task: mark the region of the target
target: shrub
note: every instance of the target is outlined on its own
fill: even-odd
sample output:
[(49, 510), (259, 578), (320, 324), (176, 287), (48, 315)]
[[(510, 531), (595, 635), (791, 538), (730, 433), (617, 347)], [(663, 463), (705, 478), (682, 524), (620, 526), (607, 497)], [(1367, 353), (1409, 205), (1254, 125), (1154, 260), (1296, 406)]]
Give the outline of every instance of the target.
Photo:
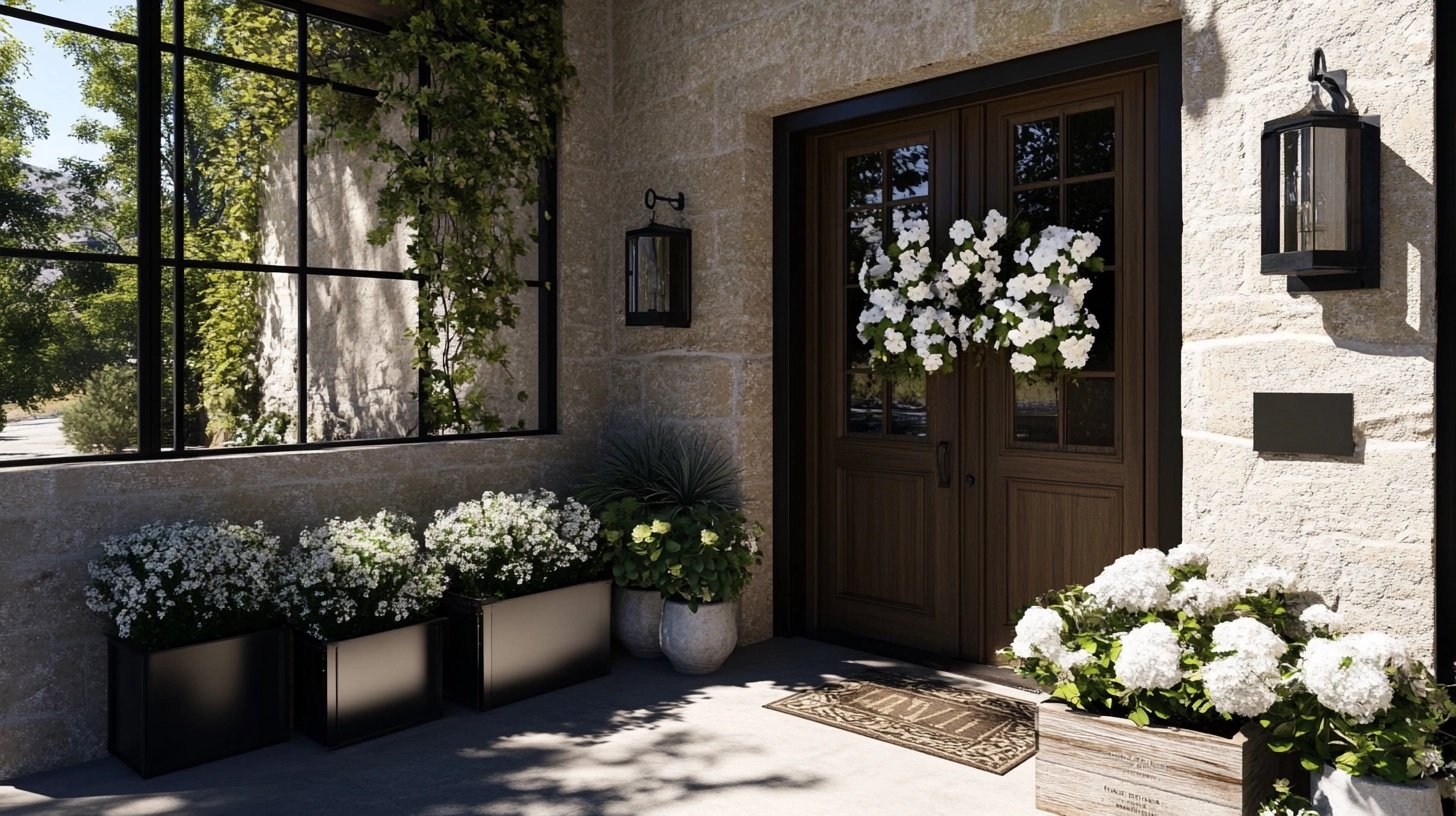
[(135, 369), (128, 366), (107, 366), (94, 373), (84, 384), (82, 394), (76, 402), (62, 411), (61, 429), (67, 443), (78, 451), (91, 452), (118, 453), (137, 445), (138, 431), (137, 401), (138, 395)]
[(736, 490), (737, 468), (731, 453), (707, 437), (657, 422), (653, 422), (635, 432), (617, 434), (608, 438), (599, 469), (587, 479), (577, 497), (598, 513), (612, 503), (631, 498), (669, 518), (701, 506), (715, 512), (733, 512), (740, 504)]
[(277, 613), (272, 601), (274, 576), (279, 548), (278, 538), (268, 535), (260, 523), (249, 528), (222, 522), (211, 524), (148, 525), (131, 534), (106, 540), (101, 559), (90, 563), (91, 584), (86, 594), (89, 608), (107, 615), (117, 636), (146, 649), (168, 648), (263, 630), (277, 621)]
[(321, 526), (301, 532), (298, 543), (283, 559), (276, 599), (290, 621), (317, 639), (340, 640), (392, 629), (420, 616), (437, 603), (445, 588), (442, 566), (413, 538), (413, 521), (407, 516), (381, 511), (377, 516), (346, 521), (335, 518)]
[(486, 493), (480, 499), (461, 503), (451, 510), (438, 512), (424, 534), (427, 547), (443, 564), (450, 590), (477, 599), (504, 599), (581, 583), (599, 576), (603, 570), (598, 535), (599, 525), (586, 506), (571, 498), (562, 503), (551, 491), (540, 490), (524, 494)]
[(607, 557), (615, 582), (626, 587), (658, 589), (665, 597), (686, 601), (695, 612), (699, 603), (732, 600), (739, 597), (752, 578), (751, 568), (762, 561), (756, 540), (762, 531), (737, 512), (727, 512), (702, 504), (670, 516), (629, 498), (610, 504), (603, 514), (603, 535), (607, 542)]

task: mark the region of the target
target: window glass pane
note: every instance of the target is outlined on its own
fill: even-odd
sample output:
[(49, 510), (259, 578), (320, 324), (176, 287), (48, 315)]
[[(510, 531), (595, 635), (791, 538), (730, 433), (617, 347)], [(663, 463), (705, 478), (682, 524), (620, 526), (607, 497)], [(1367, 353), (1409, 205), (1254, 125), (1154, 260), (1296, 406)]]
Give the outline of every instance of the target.
[(1352, 248), (1347, 245), (1347, 205), (1348, 177), (1347, 130), (1340, 128), (1317, 127), (1309, 129), (1313, 139), (1314, 190), (1312, 219), (1313, 239), (1313, 250), (1344, 250)]
[(1013, 433), (1014, 441), (1020, 443), (1035, 443), (1058, 444), (1058, 415), (1059, 409), (1057, 384), (1053, 382), (1043, 382), (1027, 384), (1017, 382), (1015, 386), (1015, 403)]
[(292, 72), (297, 70), (297, 18), (293, 12), (255, 2), (237, 2), (233, 0), (187, 0), (184, 4), (184, 40), (187, 47)]
[(1068, 184), (1066, 188), (1067, 204), (1067, 226), (1096, 234), (1102, 240), (1097, 253), (1109, 265), (1114, 264), (1116, 257), (1115, 184), (1113, 179)]
[(846, 287), (845, 342), (845, 368), (869, 368), (871, 358), (869, 346), (860, 340), (858, 336), (859, 318), (867, 304), (866, 295), (856, 286)]
[(187, 269), (184, 274), (184, 309), (182, 329), (185, 358), (181, 384), (175, 383), (170, 361), (174, 342), (171, 297), (173, 270), (164, 269), (164, 349), (162, 434), (165, 447), (171, 447), (173, 399), (179, 386), (183, 397), (183, 443), (188, 449), (287, 444), (297, 441), (296, 285), (292, 274)]
[(1110, 107), (1067, 115), (1068, 136), (1067, 175), (1073, 177), (1114, 171), (1115, 164), (1115, 108)]
[(283, 222), (297, 220), (296, 199), (296, 82), (264, 74), (196, 60), (185, 62), (184, 174), (180, 186), (184, 204), (186, 253), (189, 258), (238, 262), (295, 263), (297, 258)]
[(1060, 222), (1060, 188), (1055, 186), (1019, 191), (1014, 194), (1014, 210), (1027, 220), (1033, 235), (1047, 226)]
[(415, 354), (410, 331), (416, 324), (416, 284), (412, 281), (310, 275), (307, 279), (307, 353), (308, 409), (307, 430), (309, 442), (413, 436), (418, 430), (418, 413), (413, 395), (419, 388), (413, 361)]
[(9, 0), (0, 4), (30, 9), (38, 13), (98, 28), (135, 34), (137, 30), (136, 23), (135, 3), (124, 0), (32, 0), (28, 2), (16, 2)]
[(542, 300), (539, 288), (525, 287), (513, 297), (520, 310), (515, 327), (504, 329), (500, 334), (500, 340), (506, 348), (505, 359), (501, 364), (484, 363), (477, 366), (478, 374), (474, 388), (469, 390), (480, 393), (483, 411), (467, 417), (472, 431), (529, 430), (539, 429), (539, 318)]
[(885, 383), (881, 376), (875, 373), (852, 373), (847, 376), (847, 432), (852, 433), (882, 433), (884, 428), (884, 399)]
[(885, 237), (886, 242), (893, 242), (898, 240), (898, 236), (905, 223), (922, 219), (929, 219), (929, 202), (919, 202), (891, 207), (891, 221), (890, 228)]
[(889, 153), (889, 165), (892, 199), (901, 199), (928, 196), (930, 183), (929, 144), (921, 144), (896, 148)]
[(7, 75), (15, 81), (10, 88), (0, 83), (0, 105), (7, 113), (0, 125), (0, 246), (134, 254), (136, 169), (136, 49), (132, 46), (18, 20), (0, 17), (0, 41), (19, 58)]
[(1015, 185), (1054, 180), (1058, 178), (1060, 137), (1060, 124), (1057, 117), (1047, 118), (1014, 126), (1013, 175)]
[(1280, 247), (1282, 252), (1300, 251), (1313, 248), (1306, 242), (1309, 232), (1307, 226), (1310, 214), (1309, 193), (1307, 188), (1309, 128), (1298, 128), (1281, 134), (1280, 168), (1283, 190), (1280, 223)]
[[(409, 267), (407, 229), (401, 225), (396, 227), (387, 243), (377, 247), (369, 241), (369, 232), (378, 225), (377, 193), (389, 173), (383, 166), (369, 161), (336, 140), (329, 140), (317, 129), (310, 132), (311, 151), (308, 160), (308, 265), (315, 267), (370, 271), (401, 272)], [(296, 223), (296, 213), (270, 210), (264, 214), (270, 228), (287, 230), (289, 221)], [(522, 228), (529, 228), (534, 222), (534, 213), (523, 210), (518, 213)], [(315, 110), (315, 102), (323, 100), (323, 91), (311, 90), (311, 111)], [(329, 100), (353, 102), (359, 97), (328, 96)], [(522, 258), (517, 269), (525, 273), (532, 263)], [(311, 126), (318, 124), (316, 117), (311, 117)], [(359, 104), (373, 104), (360, 99)], [(284, 161), (293, 160), (290, 153)]]
[(858, 283), (861, 270), (866, 263), (873, 265), (878, 249), (884, 242), (885, 217), (882, 210), (872, 210), (847, 214), (847, 281)]
[(1094, 342), (1085, 368), (1089, 371), (1111, 371), (1115, 369), (1116, 349), (1116, 331), (1118, 323), (1117, 304), (1117, 274), (1108, 270), (1101, 273), (1088, 275), (1094, 287), (1088, 292), (1083, 306), (1097, 321), (1098, 327), (1093, 330)]
[(0, 257), (0, 400), (5, 422), (0, 431), (0, 461), (39, 457), (134, 451), (137, 443), (137, 270), (135, 266), (93, 263), (36, 261)]
[(894, 434), (914, 436), (926, 436), (927, 423), (926, 378), (899, 377), (890, 382), (890, 433)]
[(882, 153), (877, 152), (851, 157), (846, 160), (846, 196), (847, 206), (852, 207), (879, 204), (883, 199), (883, 178)]
[(378, 34), (309, 16), (307, 67), (311, 75), (346, 84), (369, 88), (375, 87), (370, 74), (365, 70), (370, 57), (383, 38)]
[(1116, 380), (1110, 377), (1087, 377), (1069, 380), (1066, 388), (1068, 445), (1111, 447), (1115, 446)]

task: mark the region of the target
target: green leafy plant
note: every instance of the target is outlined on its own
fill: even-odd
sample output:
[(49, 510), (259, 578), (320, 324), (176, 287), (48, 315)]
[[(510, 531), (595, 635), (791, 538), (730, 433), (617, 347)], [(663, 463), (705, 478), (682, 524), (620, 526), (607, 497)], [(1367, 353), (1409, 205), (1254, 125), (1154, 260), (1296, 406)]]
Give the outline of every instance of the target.
[(211, 524), (148, 525), (131, 534), (110, 539), (102, 544), (103, 556), (89, 565), (92, 582), (87, 591), (88, 607), (107, 616), (116, 635), (145, 649), (163, 649), (263, 630), (278, 623), (272, 595), (280, 541), (266, 532), (260, 522), (248, 528), (223, 521)]
[(1319, 816), (1312, 805), (1308, 798), (1293, 792), (1289, 779), (1277, 779), (1274, 784), (1275, 795), (1262, 804), (1258, 812), (1258, 816)]
[(741, 513), (716, 509), (701, 504), (669, 516), (631, 498), (609, 503), (602, 516), (607, 561), (618, 584), (629, 587), (658, 589), (665, 597), (686, 601), (695, 612), (699, 604), (737, 599), (752, 579), (752, 568), (762, 562), (757, 540), (763, 531), (756, 525), (750, 525)]
[(737, 485), (738, 470), (731, 453), (714, 439), (654, 420), (638, 430), (609, 435), (597, 469), (575, 495), (599, 513), (612, 503), (630, 499), (669, 520), (700, 506), (716, 513), (731, 513), (739, 508)]
[(61, 412), (61, 429), (67, 443), (78, 451), (89, 452), (118, 453), (137, 445), (138, 430), (136, 370), (128, 366), (106, 366), (87, 379), (79, 399)]
[(237, 417), (232, 437), (225, 443), (225, 447), (243, 447), (286, 444), (290, 441), (288, 432), (294, 421), (291, 415), (276, 410), (265, 412), (255, 419), (245, 414)]
[(539, 168), (555, 149), (554, 123), (567, 106), (567, 83), (575, 73), (564, 52), (560, 4), (554, 0), (432, 0), (386, 0), (403, 8), (390, 33), (365, 60), (339, 59), (329, 69), (348, 82), (378, 89), (377, 105), (361, 105), (341, 94), (323, 90), (317, 107), (325, 130), (347, 145), (388, 168), (377, 195), (380, 224), (370, 234), (371, 243), (388, 243), (401, 223), (411, 231), (409, 274), (419, 282), (419, 324), (414, 333), (426, 427), (435, 432), (497, 430), (503, 423), (485, 391), (482, 366), (508, 368), (508, 347), (501, 334), (514, 326), (520, 310), (514, 299), (522, 284), (515, 264), (536, 239), (535, 229), (522, 229), (520, 211), (540, 201)]
[(450, 590), (473, 599), (498, 600), (569, 586), (600, 577), (603, 570), (598, 532), (600, 525), (586, 506), (571, 498), (561, 501), (551, 491), (539, 490), (524, 494), (486, 493), (478, 500), (464, 502), (449, 510), (439, 512), (425, 532), (425, 542), (432, 555), (443, 563)]

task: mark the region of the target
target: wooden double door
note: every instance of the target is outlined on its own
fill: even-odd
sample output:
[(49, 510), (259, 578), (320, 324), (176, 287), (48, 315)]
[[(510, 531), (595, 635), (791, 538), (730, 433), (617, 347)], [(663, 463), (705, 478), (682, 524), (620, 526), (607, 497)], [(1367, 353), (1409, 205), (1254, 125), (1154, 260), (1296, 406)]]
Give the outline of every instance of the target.
[[(1008, 97), (975, 101), (920, 115), (819, 136), (810, 148), (811, 392), (809, 599), (809, 626), (987, 663), (1010, 641), (1017, 610), (1048, 589), (1090, 580), (1113, 558), (1151, 543), (1151, 438), (1148, 408), (1155, 363), (1151, 177), (1153, 74), (1139, 70)], [(1087, 303), (1101, 325), (1087, 369), (1076, 378), (1031, 387), (1015, 383), (1005, 357), (990, 356), (979, 366), (962, 357), (952, 373), (916, 379), (890, 379), (873, 370), (855, 327), (865, 299), (857, 284), (858, 269), (873, 252), (865, 226), (893, 240), (895, 222), (928, 218), (937, 255), (944, 257), (951, 222), (992, 210), (1025, 215), (1035, 229), (1056, 223), (1097, 233), (1107, 269), (1096, 276)]]

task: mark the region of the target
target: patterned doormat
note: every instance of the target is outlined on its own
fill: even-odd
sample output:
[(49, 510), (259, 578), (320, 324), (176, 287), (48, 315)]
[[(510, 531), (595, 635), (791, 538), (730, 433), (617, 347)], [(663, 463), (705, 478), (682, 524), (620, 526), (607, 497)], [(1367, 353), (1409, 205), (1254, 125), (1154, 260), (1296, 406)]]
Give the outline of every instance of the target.
[(1030, 703), (956, 687), (925, 678), (873, 670), (846, 680), (833, 682), (766, 705), (770, 709), (784, 712), (998, 774), (1005, 774), (1036, 753), (1035, 706)]

